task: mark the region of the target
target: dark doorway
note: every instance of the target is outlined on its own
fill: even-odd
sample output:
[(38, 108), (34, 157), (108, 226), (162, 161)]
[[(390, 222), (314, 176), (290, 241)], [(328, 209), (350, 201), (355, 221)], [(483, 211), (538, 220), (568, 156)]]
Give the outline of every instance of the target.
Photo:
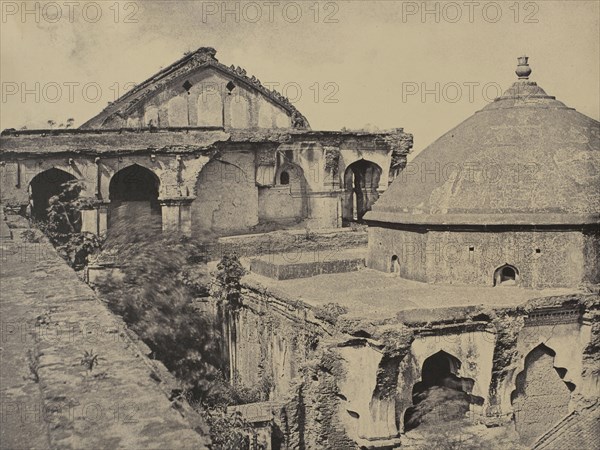
[(34, 219), (43, 221), (47, 219), (47, 209), (49, 205), (50, 198), (57, 195), (62, 192), (64, 184), (70, 181), (77, 180), (74, 176), (60, 169), (52, 168), (38, 174), (31, 180), (30, 187), (31, 214)]
[(109, 190), (110, 205), (109, 210), (109, 228), (126, 227), (125, 231), (130, 232), (147, 230), (160, 231), (162, 221), (160, 204), (158, 200), (160, 182), (158, 177), (151, 170), (135, 164), (117, 172), (110, 181)]
[(289, 185), (290, 181), (290, 177), (288, 172), (287, 171), (283, 171), (280, 175), (280, 184), (283, 185)]
[(483, 398), (471, 395), (474, 384), (474, 380), (467, 378), (462, 378), (456, 375), (462, 363), (455, 357), (443, 351), (439, 351), (425, 360), (423, 364), (421, 380), (414, 385), (412, 394), (413, 406), (408, 408), (404, 416), (404, 423), (405, 431), (409, 431), (421, 425), (436, 426), (450, 422), (463, 420), (466, 414), (470, 409), (471, 404), (483, 404)]
[(382, 170), (378, 165), (372, 162), (364, 160), (359, 160), (347, 167), (344, 176), (345, 200), (343, 215), (344, 221), (361, 221), (366, 212), (370, 210), (372, 206), (379, 197), (378, 188)]
[(393, 255), (391, 258), (391, 273), (398, 274), (400, 273), (400, 268), (399, 259), (397, 255)]

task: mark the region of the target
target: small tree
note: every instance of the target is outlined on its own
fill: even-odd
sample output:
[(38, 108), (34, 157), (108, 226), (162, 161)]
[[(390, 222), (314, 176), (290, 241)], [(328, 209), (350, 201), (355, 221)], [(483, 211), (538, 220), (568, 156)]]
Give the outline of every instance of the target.
[(246, 271), (241, 264), (237, 255), (224, 255), (217, 266), (217, 270), (215, 277), (219, 284), (216, 291), (217, 298), (233, 309), (237, 309), (241, 304), (241, 278), (245, 275)]
[(81, 210), (83, 206), (90, 206), (91, 200), (79, 198), (83, 188), (80, 182), (74, 180), (63, 184), (61, 193), (50, 198), (47, 213), (47, 221), (40, 223), (39, 225), (62, 257), (73, 267), (77, 269), (83, 268), (87, 264), (89, 256), (101, 248), (102, 242), (95, 234), (81, 231)]

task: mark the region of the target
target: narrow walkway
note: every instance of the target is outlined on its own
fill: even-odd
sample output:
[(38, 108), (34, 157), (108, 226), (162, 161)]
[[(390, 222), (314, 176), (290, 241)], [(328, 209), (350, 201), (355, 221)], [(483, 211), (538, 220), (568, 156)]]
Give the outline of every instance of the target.
[[(167, 397), (165, 369), (155, 371), (159, 364), (146, 358), (148, 349), (131, 339), (121, 321), (106, 308), (87, 285), (83, 283), (58, 255), (49, 243), (24, 243), (19, 238), (21, 230), (12, 229), (13, 239), (0, 241), (0, 310), (2, 326), (0, 389), (1, 416), (0, 449), (104, 448), (143, 449), (207, 448), (208, 439), (193, 430), (192, 425), (206, 434), (206, 429), (193, 414), (186, 414), (190, 419), (185, 418)], [(98, 364), (89, 372), (81, 363), (86, 351), (99, 356)]]

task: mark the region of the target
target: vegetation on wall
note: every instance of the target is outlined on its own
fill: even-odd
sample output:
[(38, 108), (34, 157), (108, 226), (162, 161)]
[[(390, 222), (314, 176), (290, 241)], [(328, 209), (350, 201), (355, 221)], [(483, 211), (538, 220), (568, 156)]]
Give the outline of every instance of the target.
[(227, 305), (234, 310), (241, 306), (241, 279), (246, 272), (236, 255), (224, 255), (217, 266), (217, 271), (214, 276), (217, 282), (213, 291), (213, 297)]
[(325, 169), (326, 173), (330, 173), (334, 178), (338, 175), (340, 154), (340, 150), (337, 148), (326, 148), (325, 153)]
[[(68, 262), (70, 266), (78, 270), (83, 268), (88, 262), (90, 256), (98, 252), (102, 246), (102, 240), (92, 233), (81, 232), (81, 210), (86, 207), (90, 207), (92, 200), (80, 197), (83, 187), (79, 181), (70, 181), (63, 184), (61, 192), (57, 195), (50, 198), (46, 220), (37, 222), (36, 226), (40, 228), (57, 250), (60, 256)], [(25, 239), (33, 240), (33, 236), (24, 236)]]

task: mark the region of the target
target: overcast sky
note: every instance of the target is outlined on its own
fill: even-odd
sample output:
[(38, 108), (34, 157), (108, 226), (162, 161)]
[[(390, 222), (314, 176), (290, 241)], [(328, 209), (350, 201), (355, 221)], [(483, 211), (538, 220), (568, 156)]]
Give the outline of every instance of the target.
[(481, 108), (515, 80), (516, 57), (527, 53), (533, 72), (531, 78), (564, 103), (598, 120), (600, 105), (600, 1), (486, 2), (345, 1), (331, 2), (227, 2), (228, 14), (221, 2), (180, 1), (94, 2), (55, 3), (31, 2), (23, 9), (23, 2), (2, 1), (1, 64), (2, 98), (0, 128), (43, 128), (51, 118), (59, 124), (73, 116), (76, 127), (95, 115), (133, 82), (141, 82), (190, 51), (202, 46), (213, 46), (221, 63), (241, 66), (264, 83), (275, 83), (307, 117), (313, 129), (337, 130), (341, 128), (375, 127), (382, 129), (401, 127), (414, 134), (416, 152)]

